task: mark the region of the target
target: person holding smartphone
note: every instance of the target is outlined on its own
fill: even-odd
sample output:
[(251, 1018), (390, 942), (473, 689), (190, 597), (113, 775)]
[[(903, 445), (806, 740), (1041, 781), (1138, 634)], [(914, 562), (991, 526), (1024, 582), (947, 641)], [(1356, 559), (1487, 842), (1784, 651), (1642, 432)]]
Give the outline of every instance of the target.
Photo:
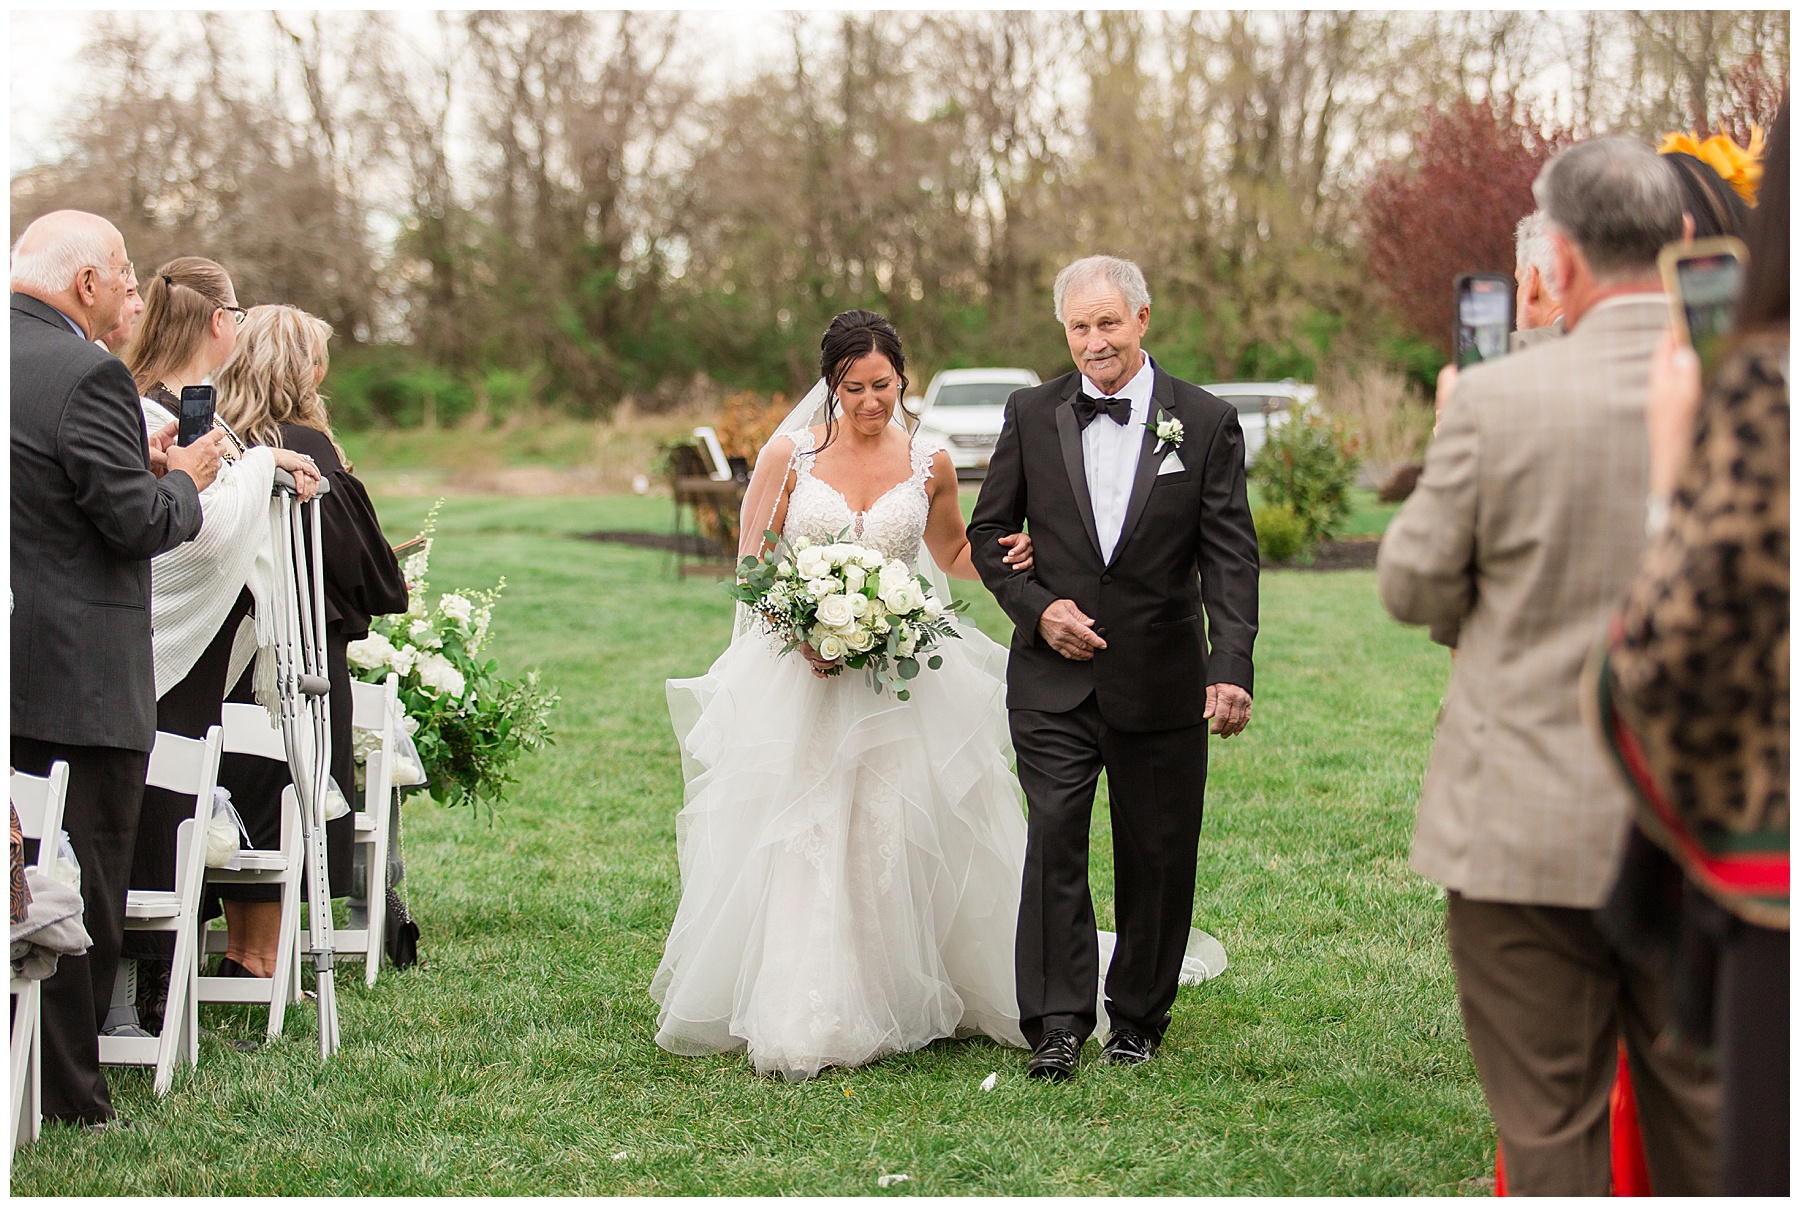
[(1674, 1037), (1693, 1048), (1712, 1051), (1721, 1075), (1720, 1194), (1785, 1195), (1789, 1189), (1789, 386), (1789, 110), (1786, 97), (1769, 138), (1758, 202), (1745, 230), (1747, 254), (1735, 321), (1714, 366), (1673, 333), (1661, 341), (1652, 362), (1647, 416), (1651, 545), (1608, 634), (1608, 649), (1594, 679), (1594, 719), (1631, 785), (1639, 843), (1655, 843), (1681, 871), (1643, 885), (1644, 913), (1669, 919), (1660, 954), (1678, 985)]
[(1658, 1044), (1667, 1010), (1660, 973), (1614, 947), (1598, 926), (1629, 827), (1630, 804), (1581, 718), (1582, 668), (1638, 568), (1644, 548), (1644, 500), (1648, 469), (1644, 419), (1651, 357), (1670, 319), (1655, 260), (1663, 245), (1682, 236), (1680, 197), (1672, 176), (1647, 145), (1624, 137), (1578, 143), (1549, 161), (1532, 190), (1549, 223), (1556, 291), (1564, 306), (1567, 336), (1464, 369), (1447, 403), (1415, 491), (1388, 526), (1378, 554), (1379, 591), (1390, 614), (1456, 646), (1457, 656), (1421, 792), (1411, 866), (1446, 889), (1446, 932), (1467, 1039), (1500, 1139), (1509, 1191), (1528, 1194), (1607, 1194), (1611, 1185), (1609, 1102), (1622, 1037), (1629, 1057), (1652, 1184), (1662, 1194), (1713, 1194), (1717, 1083), (1698, 1062)]
[[(326, 613), (325, 652), (330, 686), (331, 776), (346, 804), (355, 807), (352, 683), (347, 656), (348, 643), (367, 635), (371, 615), (404, 612), (410, 600), (398, 559), (384, 536), (370, 499), (332, 433), (322, 386), (328, 367), (329, 324), (290, 305), (262, 305), (250, 310), (233, 356), (218, 372), (219, 414), (251, 450), (308, 456), (331, 483), (317, 510), (323, 530), (323, 572)], [(211, 890), (202, 917), (224, 910), (228, 929), (228, 950), (218, 975), (271, 976), (279, 931), (279, 897), (271, 885), (220, 885)], [(289, 780), (286, 768), (255, 757), (225, 755), (219, 779), (229, 790), (255, 846), (274, 846), (279, 840), (279, 799)], [(348, 810), (326, 824), (327, 861), (332, 897), (350, 894), (355, 816)], [(246, 665), (231, 694), (233, 700), (251, 701), (251, 675)]]
[[(152, 639), (158, 730), (198, 739), (221, 720), (228, 660), (239, 625), (257, 600), (272, 599), (273, 582), (258, 581), (254, 566), (269, 542), (268, 505), (276, 467), (292, 472), (306, 497), (314, 493), (320, 474), (310, 459), (286, 450), (247, 449), (209, 419), (211, 386), (204, 383), (233, 352), (242, 313), (226, 270), (207, 258), (183, 257), (168, 262), (140, 286), (145, 306), (127, 364), (137, 385), (146, 430), (154, 433), (174, 428), (180, 445), (217, 444), (224, 459), (217, 476), (199, 496), (203, 524), (197, 538), (155, 558), (151, 564)], [(121, 979), (107, 1023), (110, 1034), (143, 1034), (159, 1029), (173, 947), (170, 935), (127, 931)], [(136, 839), (130, 888), (173, 890), (176, 836), (181, 821), (193, 813), (191, 798), (146, 787)]]

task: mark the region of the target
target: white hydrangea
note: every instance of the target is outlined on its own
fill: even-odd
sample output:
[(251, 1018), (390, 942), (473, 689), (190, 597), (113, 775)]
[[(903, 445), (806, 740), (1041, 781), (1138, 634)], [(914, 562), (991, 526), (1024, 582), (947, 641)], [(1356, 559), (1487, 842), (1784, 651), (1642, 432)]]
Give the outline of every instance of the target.
[(475, 605), (466, 597), (457, 593), (448, 593), (441, 598), (438, 605), (440, 613), (460, 623), (467, 624), (473, 615)]
[(408, 634), (414, 644), (423, 648), (436, 649), (442, 647), (442, 640), (429, 620), (422, 617), (414, 620), (409, 627)]
[(351, 665), (364, 669), (378, 669), (389, 664), (394, 648), (388, 638), (379, 632), (372, 632), (364, 638), (349, 643), (346, 649), (347, 658)]
[(388, 664), (394, 671), (403, 676), (409, 673), (414, 667), (420, 655), (420, 651), (411, 644), (406, 644), (397, 648), (393, 648), (388, 657)]
[(418, 655), (416, 665), (422, 684), (459, 699), (463, 694), (466, 684), (463, 674), (443, 655), (435, 652), (425, 652)]

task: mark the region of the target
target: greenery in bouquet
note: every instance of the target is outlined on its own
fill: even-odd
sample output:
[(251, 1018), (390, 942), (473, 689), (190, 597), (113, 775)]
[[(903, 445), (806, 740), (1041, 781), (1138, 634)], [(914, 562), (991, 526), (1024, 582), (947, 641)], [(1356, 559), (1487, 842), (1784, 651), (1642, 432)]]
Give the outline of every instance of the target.
[(820, 657), (837, 663), (827, 674), (836, 675), (845, 669), (864, 670), (877, 694), (890, 688), (900, 700), (910, 698), (906, 684), (920, 673), (922, 663), (935, 671), (943, 664), (941, 656), (929, 653), (944, 638), (960, 638), (952, 617), (967, 607), (966, 601), (941, 602), (903, 561), (845, 541), (847, 531), (820, 545), (803, 538), (791, 544), (772, 531), (764, 533), (770, 544), (760, 557), (744, 557), (734, 582), (721, 585), (728, 594), (751, 609), (768, 630), (784, 639), (783, 655), (808, 643)]
[(440, 501), (426, 517), (422, 543), (403, 563), (410, 605), (406, 614), (373, 617), (369, 635), (347, 647), (352, 673), (364, 681), (379, 683), (397, 672), (405, 727), (417, 748), (429, 792), (446, 805), (497, 803), (514, 780), (518, 757), (553, 741), (548, 717), (560, 697), (540, 683), (535, 670), (516, 681), (501, 678), (496, 660), (482, 658), (494, 608), (506, 584), (503, 577), (492, 590), (443, 593), (434, 606), (428, 604), (429, 559)]

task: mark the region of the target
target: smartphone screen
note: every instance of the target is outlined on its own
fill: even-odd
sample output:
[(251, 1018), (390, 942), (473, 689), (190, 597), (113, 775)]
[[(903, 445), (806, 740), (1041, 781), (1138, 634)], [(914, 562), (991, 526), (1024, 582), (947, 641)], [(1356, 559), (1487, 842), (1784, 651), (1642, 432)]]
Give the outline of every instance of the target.
[(215, 403), (214, 389), (211, 385), (185, 386), (180, 394), (177, 443), (183, 447), (191, 445), (205, 435), (213, 426)]
[(1742, 284), (1742, 266), (1737, 257), (1727, 252), (1677, 259), (1675, 267), (1676, 286), (1691, 345), (1700, 359), (1703, 374), (1710, 374), (1716, 364), (1719, 351), (1732, 328)]
[(1456, 361), (1459, 368), (1506, 354), (1513, 324), (1514, 284), (1510, 279), (1496, 275), (1472, 275), (1457, 278), (1455, 343)]

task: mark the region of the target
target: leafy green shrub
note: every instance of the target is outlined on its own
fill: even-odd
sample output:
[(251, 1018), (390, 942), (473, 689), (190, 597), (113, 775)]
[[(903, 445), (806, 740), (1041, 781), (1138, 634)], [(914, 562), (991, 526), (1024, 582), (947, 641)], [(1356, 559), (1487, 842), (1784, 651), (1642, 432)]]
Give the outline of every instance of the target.
[(353, 431), (373, 427), (416, 427), (428, 421), (448, 427), (468, 415), (475, 406), (475, 393), (468, 383), (417, 355), (411, 348), (395, 345), (381, 345), (349, 350), (334, 357), (324, 387), (333, 424)]
[(1252, 513), (1261, 558), (1266, 562), (1284, 562), (1303, 558), (1310, 554), (1316, 543), (1309, 539), (1305, 524), (1289, 504), (1263, 504)]
[(1359, 461), (1355, 442), (1347, 437), (1342, 424), (1312, 409), (1292, 411), (1289, 420), (1270, 431), (1265, 445), (1247, 471), (1250, 480), (1258, 485), (1265, 503), (1289, 506), (1304, 526), (1309, 544), (1314, 544), (1330, 535), (1351, 511), (1350, 489), (1353, 485)]

